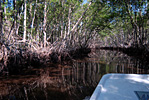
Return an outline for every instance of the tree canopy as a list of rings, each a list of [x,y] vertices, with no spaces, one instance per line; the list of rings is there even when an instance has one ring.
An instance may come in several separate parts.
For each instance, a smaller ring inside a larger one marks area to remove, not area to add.
[[[131,45],[138,46],[146,45],[148,42],[148,38],[149,20],[149,13],[148,0],[88,0],[85,4],[85,0],[7,0],[1,0],[0,9],[1,13],[0,18],[1,26],[0,24],[1,34],[1,39],[7,43],[13,43],[17,40],[24,40],[29,43],[33,43],[33,41],[40,45],[45,47],[52,44],[57,41],[62,41],[67,39],[67,45],[73,44],[82,45],[88,43],[89,39],[93,38],[96,33],[100,36],[96,38],[103,39],[105,43],[107,40],[110,41],[109,45],[114,43],[116,46],[120,46],[124,45],[124,42]],[[72,42],[68,42],[70,40]],[[122,38],[120,39],[117,38]]]

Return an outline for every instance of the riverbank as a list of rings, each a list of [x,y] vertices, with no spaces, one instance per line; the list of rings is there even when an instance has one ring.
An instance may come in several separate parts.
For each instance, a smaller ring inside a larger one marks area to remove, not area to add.
[[[21,74],[21,72],[27,69],[32,68],[36,68],[49,66],[50,68],[51,64],[61,64],[63,65],[68,64],[72,64],[72,61],[75,59],[80,59],[88,56],[88,52],[89,54],[91,51],[91,49],[85,47],[83,48],[74,48],[61,51],[52,50],[51,51],[49,47],[33,51],[27,48],[20,49],[8,51],[5,47],[4,49],[6,50],[1,54],[3,55],[0,61],[1,66],[0,69],[0,75],[8,75]]]
[[[19,49],[15,50],[10,50],[8,51],[5,46],[2,56],[3,54],[3,56],[0,60],[0,66],[1,64],[0,71],[0,75],[4,75],[2,76],[9,75],[19,74],[23,73],[21,72],[30,68],[34,68],[49,67],[53,66],[53,64],[58,64],[67,65],[72,64],[74,59],[83,59],[84,57],[88,57],[88,55],[91,51],[91,48],[84,47],[80,48],[75,48],[59,50],[51,50],[51,48],[50,47],[44,48],[37,50],[31,50],[28,48]],[[149,52],[148,52],[143,49],[130,47],[130,48],[112,47],[101,47],[95,49],[100,49],[118,51],[122,52],[128,55],[129,56],[131,56],[141,60],[145,65],[149,65]]]

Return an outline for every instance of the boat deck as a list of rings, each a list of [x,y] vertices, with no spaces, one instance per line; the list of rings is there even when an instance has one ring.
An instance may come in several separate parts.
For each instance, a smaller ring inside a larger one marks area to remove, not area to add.
[[[149,100],[149,75],[133,74],[108,74],[104,75],[96,88],[90,99],[91,100]]]

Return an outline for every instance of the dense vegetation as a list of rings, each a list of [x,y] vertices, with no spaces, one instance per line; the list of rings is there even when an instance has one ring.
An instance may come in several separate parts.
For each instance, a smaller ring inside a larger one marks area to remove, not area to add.
[[[101,47],[114,47],[129,48],[124,52],[131,52],[134,50],[140,53],[145,52],[144,56],[148,57],[149,53],[149,33],[149,13],[148,0],[91,0],[87,1],[81,0],[1,0],[0,5],[0,42],[1,52],[0,59],[1,63],[0,72],[4,70],[7,72],[10,72],[12,67],[14,68],[18,68],[18,66],[22,68],[28,66],[36,66],[44,63],[51,62],[55,63],[59,62],[61,63],[66,60],[66,61],[76,57],[83,56],[90,52],[89,48],[86,52],[86,48]]]

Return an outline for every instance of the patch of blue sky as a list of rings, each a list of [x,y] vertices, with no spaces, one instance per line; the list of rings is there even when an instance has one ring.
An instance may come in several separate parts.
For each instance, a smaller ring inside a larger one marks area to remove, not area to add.
[[[87,3],[89,2],[87,0],[83,0],[82,6],[83,5]]]
[[[8,8],[13,9],[13,0],[8,0],[7,3],[6,5],[5,3],[6,8],[10,7]],[[6,3],[6,0],[5,1]]]

